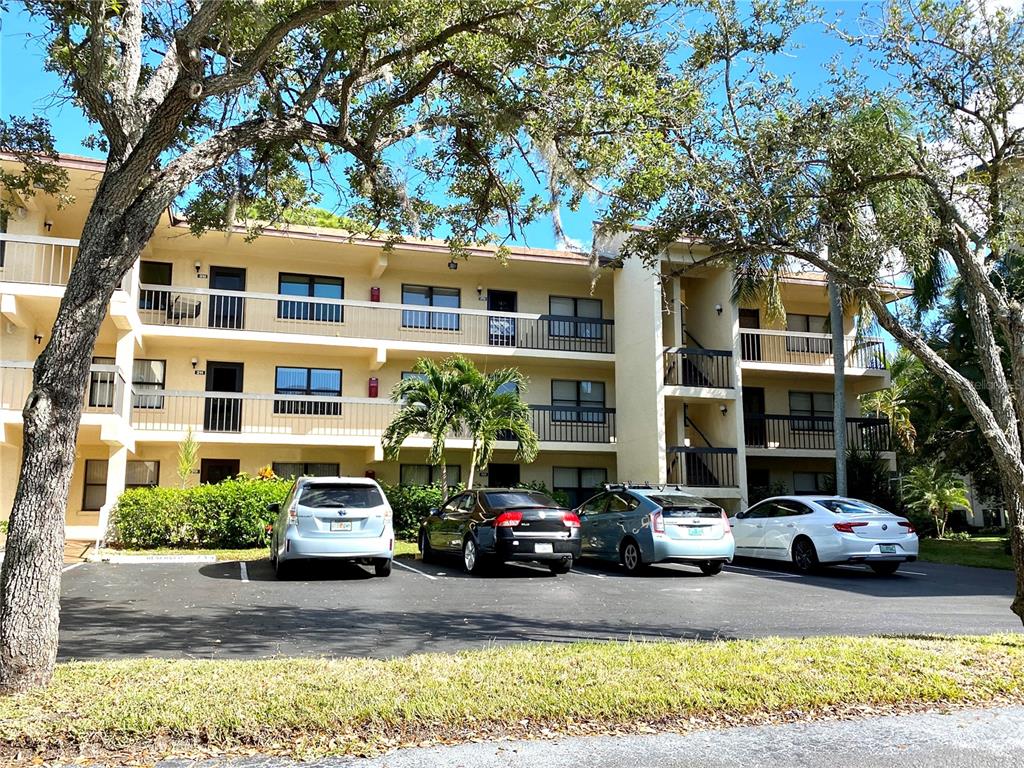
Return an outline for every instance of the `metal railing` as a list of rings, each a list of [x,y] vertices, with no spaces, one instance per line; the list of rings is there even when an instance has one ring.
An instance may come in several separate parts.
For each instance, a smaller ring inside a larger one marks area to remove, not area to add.
[[[691,347],[667,348],[664,353],[664,381],[665,385],[705,388],[733,388],[733,363],[731,351],[707,349]]]
[[[572,407],[541,405],[530,405],[531,413],[531,425],[541,442],[571,442],[605,444],[615,442],[615,410],[610,408],[586,407]]]
[[[303,334],[318,336],[392,340],[433,344],[450,344],[611,354],[613,350],[613,320],[519,313],[504,313],[456,308],[434,308],[422,306],[258,293],[142,285],[139,294],[140,318],[147,324],[202,329],[226,329],[239,331]]]
[[[831,334],[767,330],[741,329],[741,354],[744,361],[775,363],[804,366],[833,366]],[[847,367],[884,370],[887,366],[884,344],[879,338],[856,338],[844,337],[844,353]]]
[[[124,374],[116,365],[90,365],[90,377],[83,398],[83,413],[110,413],[122,416],[126,380]],[[0,361],[0,410],[12,410],[21,411],[32,389],[34,363],[30,361]]]
[[[65,285],[78,252],[79,240],[19,234],[0,233],[0,281],[52,285]]]
[[[737,448],[726,448],[676,446],[667,448],[668,460],[668,482],[695,488],[727,488],[738,487],[736,466],[737,458]]]
[[[751,448],[773,448],[835,451],[833,417],[827,416],[765,415],[745,416],[745,445]],[[846,420],[847,447],[851,449],[873,451],[893,451],[891,431],[888,419],[877,417],[851,417]]]

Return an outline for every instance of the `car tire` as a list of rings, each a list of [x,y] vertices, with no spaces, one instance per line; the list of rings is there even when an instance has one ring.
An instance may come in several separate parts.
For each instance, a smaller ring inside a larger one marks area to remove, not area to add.
[[[874,573],[881,576],[891,576],[895,574],[901,565],[901,562],[874,562],[869,564],[869,566]]]
[[[561,560],[551,561],[548,563],[548,567],[552,574],[559,575],[570,573],[573,563],[572,558],[565,558]]]
[[[374,566],[375,577],[387,577],[391,575],[392,569],[392,560],[388,558],[376,560]]]
[[[794,568],[799,572],[803,574],[810,574],[817,570],[819,566],[819,560],[813,542],[805,536],[801,536],[793,542],[791,553],[792,561]]]
[[[709,561],[698,564],[703,575],[710,576],[718,575],[722,570],[725,564],[721,561]]]
[[[463,565],[466,572],[472,575],[480,575],[484,573],[486,569],[486,562],[484,556],[479,550],[477,543],[472,536],[467,536],[463,545]]]
[[[421,530],[419,538],[419,546],[422,562],[427,563],[431,562],[435,560],[435,554],[429,542],[429,537],[426,530]]]
[[[275,577],[279,580],[289,580],[293,572],[293,568],[294,564],[288,561],[281,561],[280,556],[275,557],[273,562]]]
[[[646,565],[643,561],[642,554],[639,544],[633,538],[628,538],[620,545],[620,561],[625,571],[629,575],[636,575],[642,572]]]

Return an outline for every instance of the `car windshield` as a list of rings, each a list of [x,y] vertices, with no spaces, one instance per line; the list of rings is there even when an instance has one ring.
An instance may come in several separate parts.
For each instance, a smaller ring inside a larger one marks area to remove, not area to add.
[[[299,502],[302,506],[316,508],[344,507],[349,508],[370,508],[382,505],[383,500],[377,488],[373,486],[358,484],[316,484],[305,487],[300,497]]]
[[[491,508],[528,507],[558,507],[557,503],[545,494],[536,492],[507,491],[509,492],[491,492],[485,493],[486,503]]]
[[[837,514],[879,514],[890,515],[892,513],[882,508],[864,501],[854,499],[838,498],[826,499],[816,501],[818,504]]]

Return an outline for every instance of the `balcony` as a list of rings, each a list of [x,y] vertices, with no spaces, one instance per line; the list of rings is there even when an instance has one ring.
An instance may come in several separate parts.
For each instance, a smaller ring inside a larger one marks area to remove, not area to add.
[[[749,454],[758,449],[769,452],[780,449],[789,450],[835,452],[833,417],[829,416],[809,416],[771,415],[745,416],[745,443]],[[846,437],[848,449],[882,452],[893,451],[891,432],[888,419],[872,417],[847,418]]]
[[[613,320],[520,313],[504,313],[456,308],[441,308],[351,300],[143,285],[140,290],[139,313],[142,323],[167,329],[202,330],[237,338],[239,334],[265,333],[299,335],[344,341],[350,346],[376,346],[383,339],[400,348],[415,349],[437,346],[466,346],[486,349],[533,350],[610,355],[613,351]]]
[[[831,370],[833,366],[832,347],[832,338],[830,334],[767,330],[741,329],[741,359],[746,363],[818,368]],[[884,344],[880,338],[846,338],[844,340],[844,353],[847,368],[883,373],[887,367]]]
[[[725,448],[677,446],[667,448],[668,468],[667,477],[669,483],[694,488],[738,488],[736,467],[737,457],[737,448]]]
[[[664,353],[664,383],[669,386],[696,388],[718,388],[729,389],[733,388],[733,359],[731,351],[706,349],[698,347],[667,348]]]
[[[19,234],[0,233],[0,282],[24,283],[38,285],[65,286],[78,253],[79,240]]]
[[[329,444],[343,442],[333,438],[348,438],[357,445],[377,445],[382,433],[398,411],[399,405],[385,399],[250,393],[188,392],[137,388],[133,392],[132,425],[144,438],[147,433],[151,440],[178,441],[188,430],[222,442],[238,442],[260,435],[275,439],[288,437],[292,443],[307,442]],[[532,405],[531,424],[542,443],[566,442],[609,445],[614,442],[614,409]],[[466,440],[466,434],[452,434],[452,440]]]

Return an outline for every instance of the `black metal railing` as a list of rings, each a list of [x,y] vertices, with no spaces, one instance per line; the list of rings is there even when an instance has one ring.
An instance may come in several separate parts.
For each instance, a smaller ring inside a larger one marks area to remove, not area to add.
[[[614,321],[609,319],[548,315],[544,315],[537,319],[519,320],[514,325],[514,346],[526,349],[602,353],[612,353],[614,349]]]
[[[611,443],[615,436],[615,410],[610,408],[588,407],[574,407],[539,405],[531,405],[531,425],[539,440],[545,442]]]
[[[747,447],[822,450],[835,450],[833,416],[774,415],[766,414],[745,416],[745,443]],[[891,431],[888,419],[876,417],[851,417],[846,420],[847,449],[872,451],[892,451]]]
[[[677,446],[668,448],[668,482],[698,488],[725,488],[738,487],[736,470],[737,450],[733,448],[694,447]]]
[[[664,381],[665,385],[705,388],[733,388],[733,372],[732,351],[714,350],[692,347],[668,348],[664,354]]]

